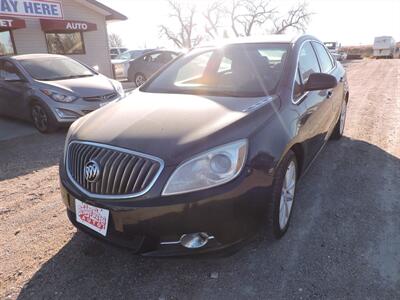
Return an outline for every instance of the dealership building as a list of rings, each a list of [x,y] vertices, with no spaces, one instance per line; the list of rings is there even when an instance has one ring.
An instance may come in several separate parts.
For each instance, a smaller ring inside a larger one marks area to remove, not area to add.
[[[67,55],[98,69],[102,73],[108,76],[113,76],[108,44],[107,22],[126,20],[127,17],[95,0],[0,0],[0,55],[26,54],[33,53],[50,53]]]

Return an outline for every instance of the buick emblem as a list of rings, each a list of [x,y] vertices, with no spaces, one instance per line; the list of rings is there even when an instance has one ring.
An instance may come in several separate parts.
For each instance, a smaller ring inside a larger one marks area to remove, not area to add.
[[[97,162],[93,160],[89,160],[91,161],[87,162],[84,168],[84,172],[85,178],[88,182],[95,182],[98,180],[100,173],[100,168]]]

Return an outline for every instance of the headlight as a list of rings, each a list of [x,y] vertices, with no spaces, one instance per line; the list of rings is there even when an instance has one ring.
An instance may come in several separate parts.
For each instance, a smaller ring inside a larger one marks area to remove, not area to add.
[[[125,96],[125,92],[123,88],[121,83],[118,81],[112,81],[112,83],[114,87],[114,88],[120,96],[120,97],[124,97]]]
[[[165,195],[179,194],[214,187],[225,183],[233,179],[238,176],[242,169],[246,160],[248,144],[246,140],[240,140],[210,150],[196,156],[180,165],[171,176],[166,185],[162,194]]]
[[[78,99],[79,98],[78,96],[62,94],[52,90],[48,89],[41,89],[42,92],[46,95],[50,97],[54,100],[58,102],[70,103]]]

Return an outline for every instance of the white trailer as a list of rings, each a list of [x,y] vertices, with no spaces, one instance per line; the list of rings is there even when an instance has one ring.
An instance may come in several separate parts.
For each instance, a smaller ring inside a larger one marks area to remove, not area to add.
[[[382,36],[378,37],[375,37],[373,47],[373,56],[376,58],[393,58],[394,56],[396,47],[394,38],[390,36]]]

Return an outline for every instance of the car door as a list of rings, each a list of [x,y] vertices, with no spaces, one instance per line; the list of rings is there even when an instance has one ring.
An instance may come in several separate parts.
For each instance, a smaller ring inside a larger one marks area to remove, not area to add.
[[[298,111],[302,113],[300,119],[302,139],[305,140],[306,156],[306,166],[312,159],[323,145],[325,141],[325,137],[329,127],[329,120],[331,112],[331,106],[327,99],[328,95],[327,91],[316,91],[304,92],[304,87],[311,73],[320,73],[321,71],[318,60],[314,50],[310,42],[305,42],[300,50],[293,97],[294,103],[298,105]]]
[[[163,64],[161,59],[160,58],[162,52],[158,52],[147,55],[145,58],[145,63],[144,65],[145,69],[143,73],[145,74],[146,78],[148,78],[157,71],[157,70],[161,68]]]
[[[28,118],[29,114],[29,108],[26,102],[26,94],[29,89],[29,84],[21,73],[15,65],[11,62],[7,60],[0,61],[0,110],[2,114],[9,116],[20,118]]]
[[[340,113],[343,97],[344,84],[343,83],[343,74],[340,74],[340,70],[336,69],[336,63],[332,57],[323,45],[317,42],[313,41],[312,44],[315,50],[321,68],[321,72],[334,76],[338,81],[338,85],[334,88],[326,91],[328,101],[330,105],[331,111],[330,115],[328,117],[329,120],[328,133],[325,138],[326,140],[336,124],[336,121]]]

